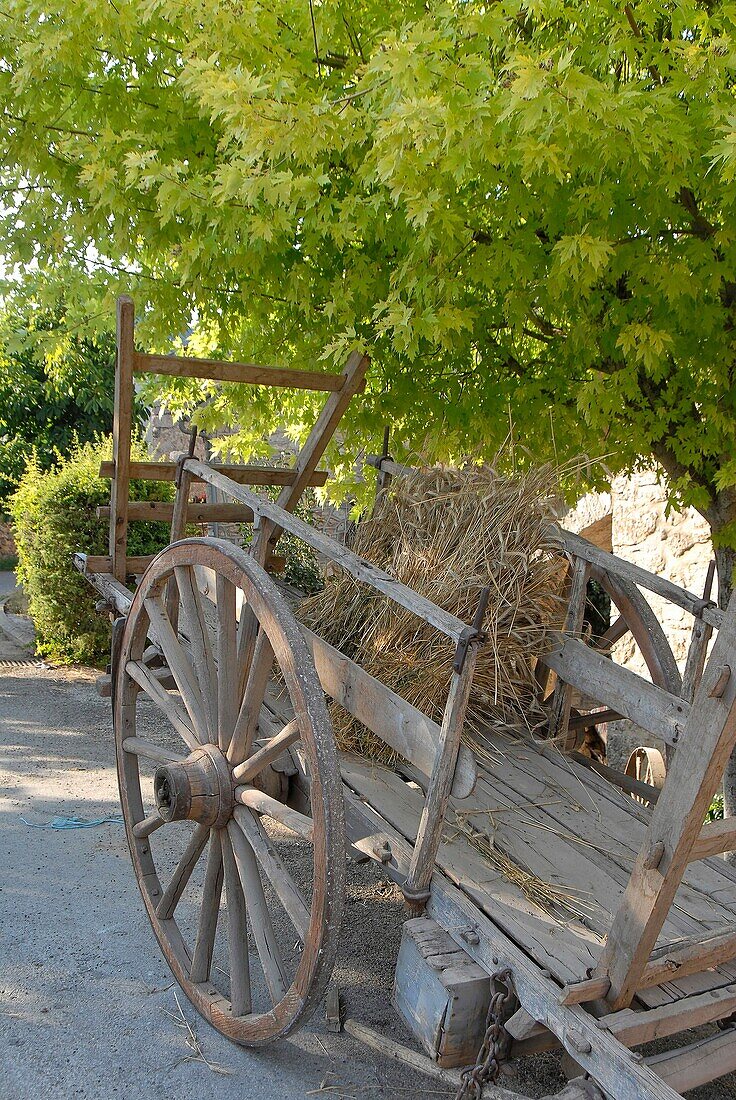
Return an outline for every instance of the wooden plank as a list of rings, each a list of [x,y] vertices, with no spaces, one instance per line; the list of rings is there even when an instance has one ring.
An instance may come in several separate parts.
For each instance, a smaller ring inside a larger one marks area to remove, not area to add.
[[[117,299],[116,321],[117,335],[116,340],[117,346],[114,391],[113,460],[115,471],[111,489],[111,512],[109,530],[108,548],[112,563],[111,571],[117,580],[124,581],[126,576],[127,526],[127,510],[129,491],[133,406],[133,375],[135,314],[133,300],[125,295]]]
[[[593,545],[580,536],[552,524],[554,532],[565,550],[608,572],[622,577],[636,585],[655,593],[715,627],[720,628],[723,618],[723,612],[714,607],[703,607],[703,601],[700,597],[645,569],[624,560]]]
[[[655,950],[641,977],[638,988],[643,989],[667,981],[714,968],[736,957],[736,928],[731,927],[708,934],[699,934]]]
[[[191,523],[253,523],[253,510],[244,505],[231,503],[217,504],[202,504],[190,501],[188,505],[187,520]],[[130,501],[128,505],[128,521],[172,522],[174,506],[173,502],[147,501]],[[96,509],[97,518],[108,519],[112,510],[107,506],[101,506]]]
[[[337,392],[343,387],[343,376],[325,371],[313,371],[236,362],[228,362],[179,356],[135,353],[133,369],[136,373],[148,373],[268,386],[318,391]]]
[[[585,1003],[604,998],[609,991],[610,983],[606,977],[594,977],[575,983],[566,985],[560,994],[559,1003],[568,1005]]]
[[[557,636],[561,639],[553,650],[540,656],[539,660],[558,674],[561,679],[602,704],[611,707],[648,731],[660,737],[669,744],[675,744],[679,741],[690,713],[690,705],[684,700],[649,682],[628,669],[617,665],[579,640]]]
[[[95,573],[87,569],[88,554],[78,553],[73,556],[73,565],[84,575],[91,574],[87,578],[104,599],[122,615],[127,615],[133,598],[133,593],[114,577],[110,571],[103,571]],[[107,559],[111,566],[111,558]]]
[[[725,1018],[736,1011],[736,985],[732,985],[684,998],[679,1001],[642,1012],[628,1009],[600,1017],[600,1024],[628,1046],[640,1045]]]
[[[693,861],[736,850],[736,818],[705,822],[688,858]]]
[[[296,477],[295,469],[249,465],[227,464],[212,464],[212,468],[223,473],[236,483],[254,485],[291,485]],[[130,478],[153,481],[176,481],[176,462],[130,462]],[[326,483],[328,476],[326,471],[313,471],[307,484],[311,486],[320,487]],[[114,478],[115,464],[110,461],[102,461],[98,475],[102,478]],[[194,475],[192,480],[199,481],[203,480]]]
[[[654,804],[659,796],[659,790],[641,781],[637,780],[603,764],[574,752],[571,757],[578,763],[596,773],[610,783],[627,793],[643,799],[650,804]]]
[[[683,1093],[736,1070],[736,1033],[732,1027],[719,1034],[696,1042],[682,1048],[653,1056],[646,1060],[647,1065],[671,1087]]]
[[[302,625],[302,632],[311,651],[322,687],[326,693],[427,777],[431,776],[441,735],[440,726],[324,640]],[[456,798],[464,798],[474,790],[478,774],[472,751],[461,745],[454,774],[452,793]]]
[[[468,628],[461,620],[401,583],[385,571],[355,554],[337,541],[286,511],[280,506],[262,498],[235,483],[204,463],[191,459],[185,462],[186,468],[235,499],[250,505],[256,514],[269,521],[279,530],[285,529],[343,568],[357,579],[379,591],[433,626],[456,643]]]
[[[143,574],[156,555],[140,556],[129,556],[125,558],[124,567],[120,578],[113,574],[113,560],[110,556],[86,555],[85,562],[85,573],[108,573],[123,581],[129,576],[135,576]]]
[[[723,677],[736,648],[736,597],[733,596],[694,701],[684,735],[669,769],[665,785],[653,810],[650,827],[635,864],[625,893],[613,922],[597,973],[609,975],[612,983],[609,1001],[613,1009],[627,1007],[635,993],[686,868],[691,851],[699,836],[705,815],[720,782],[736,736],[736,676],[730,675],[722,686]]]
[[[478,904],[461,889],[449,882],[442,872],[434,875],[427,913],[449,933],[455,942],[491,975],[507,966],[512,970],[514,984],[522,1005],[534,1018],[545,1023],[579,1064],[596,1080],[612,1100],[680,1100],[677,1094],[643,1063],[632,1060],[630,1052],[613,1036],[598,1028],[596,1020],[582,1006],[562,1006],[558,1004],[560,988],[535,961],[478,908]],[[400,877],[407,873],[412,848],[397,831],[389,827],[386,832],[392,850],[394,874]],[[363,816],[366,833],[371,829],[376,815],[346,791],[346,810],[349,815]],[[475,935],[465,940],[463,934],[472,929]]]

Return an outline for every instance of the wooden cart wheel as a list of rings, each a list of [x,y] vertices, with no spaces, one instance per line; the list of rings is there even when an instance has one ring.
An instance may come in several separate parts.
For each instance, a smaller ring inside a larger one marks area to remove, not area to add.
[[[626,775],[657,789],[661,790],[664,785],[666,774],[666,767],[664,758],[660,751],[655,748],[640,746],[633,751],[628,759],[625,770]],[[648,804],[648,801],[636,795],[631,796],[637,801]]]
[[[245,552],[221,540],[198,538],[172,544],[150,564],[131,603],[117,665],[114,714],[120,795],[135,872],[153,929],[174,975],[197,1010],[226,1036],[244,1045],[262,1046],[288,1034],[315,1008],[325,990],[334,962],[342,914],[345,856],[344,815],[334,735],[316,670],[295,618],[266,572]],[[310,781],[312,818],[296,812],[271,795],[260,778],[289,745],[298,741]],[[263,702],[274,666],[296,717],[283,730],[270,723]],[[142,662],[148,638],[160,649],[178,691],[162,687],[162,675]],[[295,859],[294,847],[311,846],[312,860]],[[227,915],[220,911],[224,883]]]

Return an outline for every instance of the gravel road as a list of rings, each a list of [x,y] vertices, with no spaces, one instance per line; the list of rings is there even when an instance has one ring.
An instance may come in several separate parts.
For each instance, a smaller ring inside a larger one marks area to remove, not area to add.
[[[230,1045],[198,1017],[177,989],[157,947],[141,903],[120,824],[61,832],[33,827],[58,816],[102,817],[119,813],[108,701],[97,697],[91,671],[61,671],[28,666],[0,670],[0,1100],[30,1100],[42,1095],[58,1100],[101,1100],[117,1096],[138,1100],[231,1100],[235,1095],[263,1100],[323,1096],[327,1100],[452,1097],[443,1084],[387,1062],[347,1036],[328,1033],[321,1015],[293,1037],[260,1054]],[[400,899],[372,867],[351,865],[341,958],[335,972],[349,1014],[403,1043],[413,1043],[390,1006],[390,988],[402,920]],[[533,1098],[558,1091],[564,1083],[556,1057],[547,1054],[520,1064],[505,1085]],[[692,1093],[701,1100],[735,1100],[736,1088],[731,1080]],[[185,1021],[191,1026],[210,1065],[190,1057]]]

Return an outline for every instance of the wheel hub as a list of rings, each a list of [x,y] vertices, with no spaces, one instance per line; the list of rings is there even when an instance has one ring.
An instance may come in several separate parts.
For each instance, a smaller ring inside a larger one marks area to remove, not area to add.
[[[234,797],[231,773],[225,756],[216,746],[207,744],[197,749],[183,761],[160,766],[154,774],[154,796],[159,814],[166,821],[189,820],[219,828],[225,825],[231,816],[234,805]]]

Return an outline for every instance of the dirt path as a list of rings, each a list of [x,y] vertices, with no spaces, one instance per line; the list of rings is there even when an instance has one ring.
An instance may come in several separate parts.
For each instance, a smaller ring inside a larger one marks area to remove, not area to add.
[[[321,1017],[279,1046],[257,1054],[229,1044],[199,1018],[180,994],[183,1013],[199,1037],[206,1058],[227,1070],[223,1075],[189,1058],[185,1030],[171,1018],[178,1013],[172,977],[157,948],[134,882],[122,826],[114,824],[62,832],[33,827],[59,816],[103,817],[119,813],[108,701],[96,696],[92,672],[67,672],[28,666],[0,670],[0,1097],[4,1100],[29,1100],[45,1094],[57,1100],[105,1100],[117,1096],[140,1100],[233,1100],[234,1096],[272,1100],[323,1095],[325,1100],[386,1098],[440,1100],[452,1096],[441,1084],[380,1059],[347,1036],[328,1033]],[[391,984],[403,915],[397,891],[387,888],[371,865],[350,866],[342,953],[335,973],[350,1014],[404,1043],[412,1041],[390,1006]],[[555,1092],[564,1085],[555,1056],[527,1059],[504,1084],[532,1097]],[[699,1100],[735,1100],[736,1087],[730,1079],[692,1093]]]

